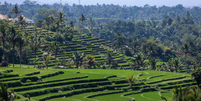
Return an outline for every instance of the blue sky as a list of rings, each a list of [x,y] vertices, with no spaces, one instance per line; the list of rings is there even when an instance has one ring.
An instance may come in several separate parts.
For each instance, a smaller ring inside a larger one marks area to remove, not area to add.
[[[80,0],[82,5],[92,5],[92,4],[94,5],[98,3],[101,4],[105,3],[106,4],[124,5],[131,6],[145,6],[143,5],[148,4],[152,6],[154,5],[159,6],[165,5],[168,6],[174,6],[178,4],[182,4],[184,6],[188,6],[186,7],[193,6],[201,6],[201,0]],[[47,2],[51,4],[54,3],[60,3],[60,0],[34,0],[35,1],[36,1],[41,4],[43,3],[47,3]],[[25,0],[0,0],[2,2],[7,1],[9,3],[18,3],[18,4],[23,2]],[[66,3],[71,4],[76,3],[74,4],[78,4],[78,2],[79,0],[62,0],[63,4]],[[34,1],[32,0],[30,0],[32,1]]]

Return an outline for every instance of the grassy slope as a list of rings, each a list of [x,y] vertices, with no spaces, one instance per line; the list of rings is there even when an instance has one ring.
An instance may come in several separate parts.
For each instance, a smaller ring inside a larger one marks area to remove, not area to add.
[[[44,69],[39,70],[35,68],[32,68],[32,66],[28,66],[31,67],[27,69],[28,65],[22,65],[22,68],[18,67],[13,67],[15,68],[9,67],[2,67],[0,68],[0,72],[11,69],[14,71],[10,73],[3,73],[8,75],[11,74],[19,74],[19,77],[27,77],[23,75],[26,74],[35,72],[40,71],[40,74],[36,74],[32,76],[36,76],[40,77],[40,76],[49,74],[54,73],[58,71],[62,71],[65,73],[63,74],[62,74],[42,79],[42,82],[45,82],[64,79],[69,78],[84,76],[88,76],[88,78],[77,79],[73,80],[69,80],[54,82],[47,83],[37,84],[32,85],[15,87],[9,88],[9,90],[14,89],[23,88],[42,85],[53,84],[57,83],[74,81],[83,80],[98,79],[107,77],[108,76],[115,75],[118,77],[113,77],[108,79],[109,82],[114,81],[122,80],[124,81],[128,75],[138,75],[143,72],[142,71],[122,70],[113,70],[93,69],[55,69],[49,68],[48,70],[46,69],[42,70]],[[116,91],[120,91],[118,90],[107,90],[109,91],[104,91],[88,92],[80,94],[77,94],[69,97],[55,98],[49,100],[53,101],[57,101],[55,100],[64,101],[107,101],[111,100],[120,101],[135,99],[137,100],[135,101],[144,101],[148,100],[150,101],[154,100],[157,101],[161,100],[160,96],[158,91],[150,92],[145,92],[138,94],[133,94],[128,96],[124,96],[122,95],[133,91],[120,93],[103,95],[90,98],[86,98],[87,96],[102,93],[106,93]],[[140,76],[139,79],[145,79],[147,80],[142,82],[146,83],[153,82],[165,79],[184,76],[184,75],[187,77],[181,79],[164,81],[156,83],[144,85],[147,86],[155,86],[156,84],[160,84],[172,82],[177,81],[182,81],[186,79],[191,79],[190,74],[180,73],[174,73],[158,71],[144,71],[143,74],[145,75]],[[16,92],[19,94],[23,94],[27,92],[34,92],[43,91],[48,89],[59,88],[76,85],[77,84],[70,84],[66,85],[56,85],[52,87],[48,87],[44,86],[43,88],[38,88],[20,91]],[[53,92],[48,94],[44,94],[33,97],[31,97],[32,101],[43,98],[48,96],[52,96],[60,94],[64,94],[72,92],[72,91],[67,90],[60,93],[56,92]],[[119,87],[117,88],[124,89],[128,89],[128,83],[124,83],[116,84],[113,83],[112,85],[107,85],[99,86],[101,87],[110,86],[116,86],[127,85],[127,86]],[[77,91],[86,89],[99,88],[99,87],[91,87],[87,88],[81,88],[74,90]],[[162,95],[167,97],[171,97],[171,93],[167,93],[161,93]],[[12,80],[10,81],[2,82],[4,83],[11,82],[15,82],[20,80]],[[18,95],[22,98],[18,101],[23,100],[28,98],[22,97],[24,96]],[[9,78],[4,78],[0,79],[1,80],[15,78],[17,77],[11,77]],[[27,83],[23,83],[25,84],[38,83],[36,82],[29,82]],[[158,77],[149,78],[152,76],[155,76],[158,75],[162,75]],[[90,84],[90,82],[85,82],[87,83],[77,83],[80,84]],[[171,84],[167,86],[174,86],[174,84]],[[79,71],[81,73],[75,73]],[[186,83],[184,82],[185,83],[181,83],[181,85]],[[93,83],[98,83],[98,81],[96,82]],[[139,83],[141,82],[136,82]]]

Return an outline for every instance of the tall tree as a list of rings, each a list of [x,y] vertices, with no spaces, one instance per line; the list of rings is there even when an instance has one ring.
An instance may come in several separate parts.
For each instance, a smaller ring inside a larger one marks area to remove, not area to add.
[[[0,40],[3,44],[3,49],[2,53],[3,55],[3,59],[2,60],[6,59],[5,58],[5,54],[4,56],[5,52],[4,54],[5,43],[7,40],[6,30],[4,25],[1,25],[0,28]]]
[[[16,43],[20,41],[21,35],[18,31],[17,33],[13,26],[9,29],[8,38],[8,43],[9,41],[12,45],[13,53],[13,68],[14,66],[14,56]]]
[[[8,88],[3,85],[5,84],[0,83],[0,88],[1,86],[0,91],[0,100],[3,101],[9,101],[8,94],[9,96],[7,89]]]
[[[45,20],[45,24],[48,28],[48,32],[50,29],[50,25],[54,23],[52,22],[55,22],[55,20],[53,16],[51,15],[49,16],[47,16],[43,19]]]
[[[65,22],[67,19],[65,14],[63,13],[65,12],[59,12],[57,17],[55,18],[57,19],[59,24],[59,28],[63,27]]]
[[[172,63],[173,63],[174,68],[175,67],[176,72],[178,72],[178,70],[181,64],[180,63],[180,62],[178,58],[174,58]]]
[[[146,59],[143,54],[139,54],[141,53],[137,54],[137,55],[133,61],[134,63],[135,61],[135,63],[138,68],[136,69],[140,69],[141,66],[142,69],[142,75],[143,73],[143,67],[144,69],[146,62],[145,64],[145,59]]]
[[[18,21],[15,22],[16,27],[20,27],[22,33],[22,28],[24,28],[28,25],[27,24],[24,19],[24,17],[20,15],[18,18]]]
[[[56,62],[57,56],[57,54],[63,52],[64,50],[58,46],[60,45],[55,41],[51,42],[53,43],[50,43],[47,50],[55,55],[55,69],[56,67],[56,63],[57,61]]]
[[[43,65],[45,65],[48,70],[48,65],[50,61],[51,54],[48,55],[50,56],[44,56],[46,55],[42,54],[43,60]],[[55,62],[56,62],[56,61],[55,60]]]
[[[121,52],[123,52],[122,47],[126,44],[127,38],[123,35],[121,34],[123,33],[117,33],[114,39],[113,40],[114,42],[113,43],[115,47],[116,48],[120,48],[121,50]]]
[[[87,64],[87,67],[92,68],[90,67],[95,66],[96,60],[95,62],[95,57],[92,55],[86,55],[84,59],[83,60],[83,64]]]
[[[19,14],[23,12],[24,11],[19,10],[19,7],[17,5],[16,3],[15,5],[10,13],[13,14],[15,14],[17,18],[17,14]]]
[[[149,61],[149,64],[152,70],[155,70],[156,69],[156,65],[157,61],[155,58],[151,58]]]
[[[185,61],[186,73],[187,71],[187,64],[186,57],[187,59],[187,54],[190,53],[190,48],[189,44],[185,43],[186,44],[182,45],[181,50],[185,55]]]
[[[198,88],[201,83],[201,68],[198,68],[198,69],[192,72],[192,74],[191,74],[194,79],[197,83],[198,86]]]
[[[36,52],[40,47],[41,49],[41,45],[42,46],[44,41],[42,40],[44,39],[42,39],[36,35],[31,36],[28,40],[28,43],[30,47],[31,47],[35,54],[34,68],[35,68],[36,58]]]
[[[109,65],[110,68],[113,61],[114,57],[114,53],[113,52],[109,50],[109,52],[108,50],[104,57],[105,60]]]
[[[87,20],[86,15],[85,17],[83,13],[82,13],[78,20],[82,22],[83,25],[83,22]]]
[[[78,67],[81,66],[84,56],[84,53],[80,53],[77,51],[78,52],[74,52],[72,57],[71,58],[73,62],[74,60],[74,64],[76,65],[76,68],[80,68]]]
[[[22,50],[26,45],[25,39],[21,36],[19,40],[16,45],[19,49],[20,53],[20,68],[21,66],[21,62]]]
[[[153,58],[154,54],[156,54],[156,46],[150,42],[149,44],[148,42],[147,50],[146,50],[150,59]]]

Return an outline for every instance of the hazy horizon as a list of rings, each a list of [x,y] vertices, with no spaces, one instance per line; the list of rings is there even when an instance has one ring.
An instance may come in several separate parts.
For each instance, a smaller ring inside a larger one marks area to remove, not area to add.
[[[110,4],[119,5],[123,6],[121,5],[134,6],[144,6],[146,4],[150,4],[148,5],[152,6],[156,5],[157,7],[160,6],[166,5],[167,6],[175,6],[179,4],[181,4],[186,7],[199,6],[201,6],[201,0],[167,0],[169,1],[165,0],[100,0],[102,1],[94,0],[80,0],[81,5],[96,5],[97,3],[100,4]],[[40,4],[47,4],[60,3],[60,0],[44,0],[42,3],[41,0],[29,0],[31,1],[35,1]],[[9,3],[16,4],[16,3],[20,4],[24,2],[26,0],[17,0],[19,1],[13,0],[4,0],[0,2],[2,3],[6,2],[5,1]],[[62,0],[62,4],[66,4],[65,3],[72,5],[73,3],[78,4],[79,4],[79,0]]]

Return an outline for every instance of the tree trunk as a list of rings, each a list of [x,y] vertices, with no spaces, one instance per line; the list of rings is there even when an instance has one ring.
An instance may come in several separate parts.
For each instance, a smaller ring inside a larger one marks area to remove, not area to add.
[[[187,72],[187,65],[186,56],[186,52],[185,54],[185,68],[186,66],[185,70],[186,68],[186,74]]]
[[[15,46],[13,42],[13,68],[14,66],[14,46]]]
[[[34,67],[35,69],[36,57],[36,50],[34,50],[35,52],[35,56]]]
[[[21,66],[21,56],[22,46],[20,44],[20,68]]]
[[[57,52],[55,52],[55,67],[56,69],[56,64],[57,60],[56,62],[57,55]]]
[[[2,52],[3,56],[3,60],[2,58],[3,62],[5,59],[4,50],[4,46],[5,42],[3,40],[3,50]]]

